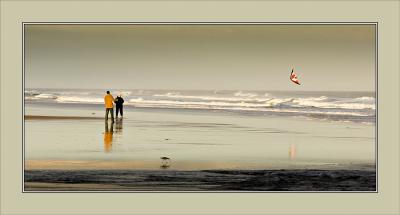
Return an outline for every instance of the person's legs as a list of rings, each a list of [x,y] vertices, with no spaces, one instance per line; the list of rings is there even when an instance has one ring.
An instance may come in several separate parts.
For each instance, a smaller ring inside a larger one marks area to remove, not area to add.
[[[107,122],[108,118],[108,114],[109,110],[110,109],[106,108],[105,115],[105,119]]]
[[[117,105],[116,110],[116,118],[118,118],[119,107]]]
[[[123,116],[123,106],[121,106],[120,109],[120,114],[122,118]]]
[[[110,108],[111,114],[111,119],[113,123],[114,121],[114,113],[113,108]]]

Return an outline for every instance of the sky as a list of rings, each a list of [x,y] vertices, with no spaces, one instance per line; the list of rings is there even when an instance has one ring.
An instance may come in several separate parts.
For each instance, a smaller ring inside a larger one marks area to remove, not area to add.
[[[375,25],[216,25],[137,25],[25,25],[25,88],[128,89],[248,90],[327,91],[375,91]],[[290,82],[289,76],[293,67],[302,85],[296,85]]]

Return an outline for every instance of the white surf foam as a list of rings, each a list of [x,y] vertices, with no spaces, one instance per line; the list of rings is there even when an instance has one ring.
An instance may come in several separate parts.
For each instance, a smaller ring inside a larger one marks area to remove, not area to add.
[[[259,94],[255,93],[246,92],[239,91],[235,93],[234,96],[241,97],[249,97],[251,98],[259,96],[257,95]]]
[[[368,97],[364,97],[369,99],[362,99],[360,100],[359,98],[353,99],[340,99],[331,101],[326,97],[324,96],[316,98],[312,97],[308,98],[295,99],[294,98],[293,103],[301,107],[307,107],[328,108],[350,109],[375,109],[375,102],[374,104],[375,99]],[[369,102],[364,102],[364,101],[368,101]]]
[[[298,116],[313,114],[344,116],[343,118],[347,120],[346,116],[356,116],[365,117],[374,116],[375,105],[375,98],[368,96],[361,96],[356,98],[324,96],[312,96],[308,97],[296,96],[286,93],[274,95],[274,93],[259,93],[244,91],[222,91],[218,93],[214,91],[169,91],[136,90],[132,91],[124,90],[113,90],[113,96],[121,93],[125,101],[125,105],[132,105],[137,107],[150,108],[170,108],[193,109],[216,110],[239,111],[264,112],[287,113],[294,116],[298,113]],[[92,90],[42,90],[30,89],[25,91],[25,99],[34,102],[43,100],[43,102],[71,103],[82,104],[104,104],[104,92]]]
[[[45,93],[43,93],[41,94],[33,96],[38,99],[54,99],[58,97],[53,94]]]
[[[69,96],[61,96],[57,98],[56,101],[60,103],[96,103],[94,104],[100,103],[104,103],[104,99],[100,97],[96,98],[91,97],[87,97]]]
[[[228,97],[208,96],[198,96],[186,95],[182,95],[178,93],[168,93],[166,94],[156,94],[152,96],[156,97],[167,98],[186,99],[198,100],[209,101],[221,101],[244,102],[263,102],[268,101],[268,99],[256,98],[242,98]]]

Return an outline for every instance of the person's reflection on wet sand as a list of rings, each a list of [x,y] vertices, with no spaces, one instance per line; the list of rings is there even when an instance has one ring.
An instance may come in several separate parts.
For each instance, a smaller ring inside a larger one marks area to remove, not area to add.
[[[110,152],[112,149],[113,133],[113,124],[112,122],[110,128],[109,125],[107,121],[105,123],[104,141],[104,151],[106,152]]]
[[[115,133],[121,133],[122,131],[122,125],[123,121],[122,118],[120,118],[116,120],[116,128]]]
[[[296,147],[293,143],[291,146],[290,144],[289,151],[289,157],[292,161],[293,160],[296,158]]]

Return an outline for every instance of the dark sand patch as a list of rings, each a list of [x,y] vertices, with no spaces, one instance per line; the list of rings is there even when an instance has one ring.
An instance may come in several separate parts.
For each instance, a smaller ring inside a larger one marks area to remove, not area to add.
[[[48,190],[57,191],[102,191],[173,191],[375,191],[376,187],[376,176],[375,171],[371,170],[214,170],[192,171],[156,170],[154,171],[146,170],[41,170],[25,170],[25,191],[44,191]]]

